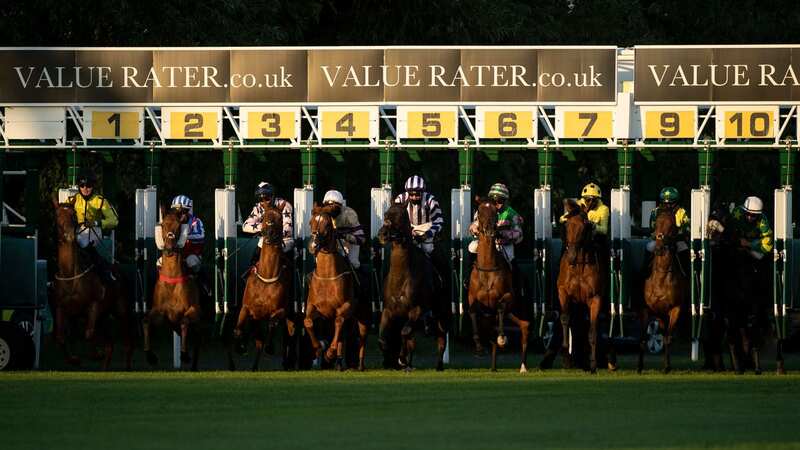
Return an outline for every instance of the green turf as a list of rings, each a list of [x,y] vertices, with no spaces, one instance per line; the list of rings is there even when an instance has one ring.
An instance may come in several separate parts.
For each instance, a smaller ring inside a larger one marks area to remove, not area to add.
[[[283,373],[167,372],[116,373],[52,372],[1,374],[0,384],[0,447],[6,449],[212,449],[299,449],[322,448],[369,449],[427,449],[622,448],[800,448],[800,375],[716,375],[677,373],[666,376],[650,372],[640,376],[627,371],[590,376],[577,372],[533,372],[523,375],[509,370],[494,374],[484,370],[452,370],[442,374],[420,369],[410,374],[382,371],[336,373],[330,372]]]

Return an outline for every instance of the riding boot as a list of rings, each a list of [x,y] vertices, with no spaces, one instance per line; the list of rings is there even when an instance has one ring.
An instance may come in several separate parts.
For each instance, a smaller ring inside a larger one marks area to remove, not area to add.
[[[84,249],[101,278],[104,283],[109,284],[117,280],[112,271],[112,267],[99,253],[96,247],[91,244]]]

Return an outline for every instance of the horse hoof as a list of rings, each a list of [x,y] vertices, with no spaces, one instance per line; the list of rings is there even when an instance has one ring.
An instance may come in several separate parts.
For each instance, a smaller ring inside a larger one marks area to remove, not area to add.
[[[607,364],[608,370],[608,371],[612,372],[616,372],[618,368],[619,367],[615,364],[609,363]]]
[[[597,374],[597,369],[596,367],[592,367],[589,372],[592,374]]]
[[[503,348],[504,348],[507,343],[507,339],[506,336],[502,335],[499,335],[497,338],[497,343],[498,347]]]
[[[664,375],[665,374],[669,374],[671,371],[671,367],[667,366],[668,367],[664,367],[662,371]]]
[[[321,369],[321,359],[322,358],[318,357],[314,359],[312,363],[312,369],[318,370]]]
[[[383,337],[379,337],[381,338],[378,338],[378,345],[381,352],[386,352],[387,348],[387,344],[384,338]]]
[[[439,372],[443,372],[444,370],[444,368],[443,363],[439,362],[438,364],[437,362],[436,371]]]
[[[762,373],[761,369],[757,369],[754,371],[755,375],[761,375]]]
[[[490,370],[491,372],[496,373],[498,371],[496,367],[492,367]]]
[[[366,370],[365,366],[362,363],[360,366],[359,364],[358,371],[361,372],[365,372]]]
[[[785,368],[781,366],[777,368],[776,373],[778,375],[785,375],[786,373]]]
[[[146,357],[147,363],[151,366],[156,366],[158,363],[158,358],[156,354],[152,351],[147,351],[146,353]]]
[[[405,366],[403,369],[404,372],[406,373],[410,373],[414,370],[413,367],[409,366]]]
[[[637,368],[637,374],[641,375],[643,373],[643,369],[641,368]]]
[[[519,371],[521,373],[527,373],[528,371],[528,370],[525,364],[522,364]]]

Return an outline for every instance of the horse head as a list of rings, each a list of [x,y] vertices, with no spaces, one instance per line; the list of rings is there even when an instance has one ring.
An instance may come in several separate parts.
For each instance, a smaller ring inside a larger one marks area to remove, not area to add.
[[[402,204],[393,204],[384,214],[383,224],[378,233],[379,242],[384,246],[389,242],[405,243],[411,240],[412,227],[407,212],[407,203]]]
[[[161,209],[161,220],[160,225],[161,239],[163,242],[163,251],[167,256],[171,256],[180,250],[183,246],[188,236],[188,226],[181,223],[179,213],[174,209],[168,209],[162,206]]]
[[[564,224],[565,234],[565,245],[566,253],[570,265],[575,265],[577,258],[577,253],[578,249],[586,246],[590,240],[591,230],[586,212],[575,199],[565,199],[563,203],[565,211],[566,220]]]
[[[58,243],[67,243],[71,244],[76,241],[77,217],[73,204],[67,202],[63,203],[60,203],[55,200],[53,202],[55,210]]]
[[[497,210],[493,203],[487,200],[482,200],[478,208],[477,214],[478,226],[478,232],[493,239],[495,236],[498,211]]]
[[[674,213],[670,210],[661,210],[656,218],[654,231],[655,241],[655,245],[654,254],[658,256],[662,256],[667,253],[675,243],[675,238],[678,230]]]
[[[315,255],[321,251],[331,253],[335,252],[335,245],[333,219],[325,208],[315,204],[313,208],[309,225],[311,230],[310,237],[309,250]]]
[[[274,245],[281,244],[283,236],[282,216],[280,211],[270,205],[263,211],[264,212],[261,231],[261,235],[265,243],[269,245]]]

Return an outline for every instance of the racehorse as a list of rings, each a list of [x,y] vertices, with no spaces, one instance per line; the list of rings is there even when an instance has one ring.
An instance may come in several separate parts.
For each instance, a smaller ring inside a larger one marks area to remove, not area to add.
[[[154,323],[161,323],[165,318],[172,330],[181,335],[180,352],[181,363],[191,363],[191,370],[197,371],[199,351],[199,333],[197,329],[201,314],[201,308],[199,300],[199,291],[196,281],[188,275],[188,271],[184,266],[181,251],[188,237],[188,224],[181,224],[177,213],[173,209],[167,210],[162,207],[161,212],[162,219],[160,225],[156,227],[156,240],[161,250],[161,265],[153,293],[151,309],[142,320],[144,339],[144,350],[148,363],[153,366],[158,363],[157,355],[151,350],[150,335],[150,326]],[[192,358],[188,352],[188,342],[190,334],[194,341]]]
[[[291,271],[283,255],[282,243],[282,217],[280,211],[270,206],[265,209],[261,233],[262,245],[258,262],[248,277],[238,318],[233,334],[235,341],[241,341],[244,327],[250,320],[256,323],[256,353],[252,368],[253,372],[258,370],[259,361],[263,351],[265,342],[270,342],[280,321],[286,319],[289,292],[291,280]],[[228,353],[230,370],[236,370],[232,355],[233,341]],[[286,323],[289,336],[294,334],[294,322],[288,319]],[[267,336],[263,336],[261,324],[267,322]]]
[[[393,204],[384,214],[383,226],[379,230],[378,237],[382,246],[391,241],[390,267],[384,281],[384,305],[379,328],[379,343],[384,355],[388,356],[390,350],[387,344],[387,332],[397,323],[403,323],[400,333],[401,341],[398,363],[400,367],[410,371],[412,367],[413,355],[416,344],[413,334],[414,328],[422,316],[428,311],[432,311],[436,317],[436,334],[438,346],[438,355],[436,371],[444,370],[443,359],[446,343],[446,335],[448,323],[435,297],[435,282],[429,274],[433,273],[432,264],[421,249],[414,245],[412,235],[412,227],[404,204]]]
[[[713,271],[724,275],[724,282],[713,283],[713,300],[722,302],[722,311],[733,370],[740,374],[744,372],[746,366],[752,366],[756,374],[761,373],[760,350],[766,325],[768,289],[769,283],[763,282],[769,261],[754,258],[749,249],[742,246],[740,237],[731,223],[731,215],[723,208],[719,208],[710,216],[708,224],[708,234],[716,248]],[[778,354],[778,371],[782,373],[783,361],[779,343]],[[752,365],[742,358],[751,358]]]
[[[602,274],[600,256],[600,251],[592,241],[592,228],[584,210],[574,199],[565,199],[564,203],[566,221],[564,225],[565,235],[565,251],[561,258],[557,286],[560,309],[560,319],[562,326],[562,351],[565,367],[572,367],[569,346],[570,304],[580,304],[588,306],[590,323],[588,337],[590,348],[590,371],[595,374],[597,368],[598,326],[598,318],[602,303],[602,297],[605,287],[605,278]],[[548,353],[540,365],[543,369],[550,366],[554,354]],[[614,363],[609,360],[609,370],[615,370]]]
[[[346,338],[342,332],[347,321],[355,315],[357,303],[354,287],[356,274],[350,270],[344,257],[337,251],[338,241],[328,207],[314,205],[310,226],[311,231],[309,249],[316,259],[316,268],[311,275],[304,323],[317,358],[322,357],[322,346],[315,332],[314,320],[319,319],[334,320],[334,334],[329,347],[323,356],[329,362],[336,358],[336,369],[345,371],[344,354],[344,342]],[[365,370],[365,354],[368,326],[367,319],[357,317],[359,337],[359,370]]]
[[[496,356],[498,347],[503,348],[507,342],[504,332],[504,319],[506,315],[521,329],[521,373],[527,372],[527,352],[529,329],[529,321],[519,319],[513,312],[514,294],[510,262],[501,254],[496,245],[497,233],[496,225],[498,211],[491,202],[482,201],[478,209],[478,251],[476,261],[471,272],[468,293],[469,314],[472,322],[474,340],[477,353],[482,350],[481,341],[485,331],[482,322],[477,319],[479,314],[494,317],[497,324],[497,334],[495,339],[491,341],[491,370],[496,372]]]
[[[655,225],[655,246],[651,273],[644,285],[644,304],[640,313],[641,326],[640,347],[637,366],[639,374],[643,370],[644,356],[646,345],[646,331],[650,313],[654,314],[661,320],[666,319],[664,346],[664,365],[663,370],[666,374],[671,370],[670,361],[670,347],[672,336],[678,320],[682,306],[686,299],[688,282],[686,276],[682,271],[677,258],[675,245],[678,229],[675,220],[675,215],[669,211],[661,211],[656,218]]]
[[[86,316],[85,338],[97,345],[102,337],[105,352],[92,354],[93,359],[102,359],[104,371],[110,367],[114,347],[113,338],[107,326],[101,327],[112,314],[122,326],[120,327],[125,353],[125,366],[129,371],[132,366],[133,342],[133,334],[130,305],[119,282],[103,283],[92,265],[86,265],[81,263],[77,241],[78,227],[76,214],[72,203],[59,203],[54,201],[57,230],[57,257],[58,271],[55,276],[54,287],[55,331],[56,340],[64,353],[66,362],[72,365],[80,365],[80,358],[69,352],[66,341],[66,331],[69,319]]]

